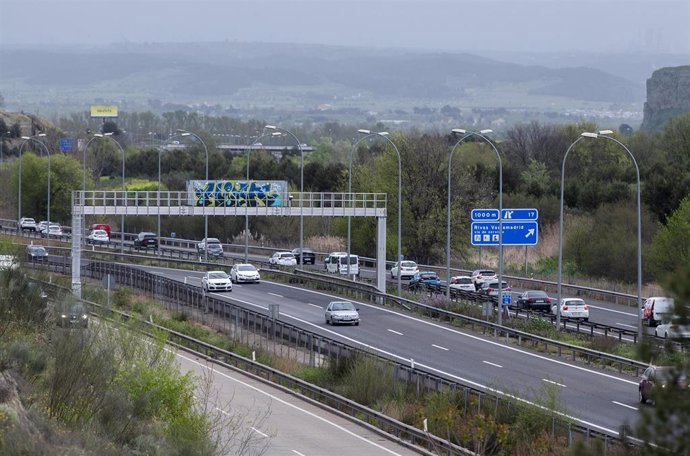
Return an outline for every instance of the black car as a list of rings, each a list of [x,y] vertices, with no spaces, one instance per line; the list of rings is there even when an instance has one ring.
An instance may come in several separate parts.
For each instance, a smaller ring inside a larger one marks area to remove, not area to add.
[[[44,246],[38,245],[28,245],[26,248],[27,260],[34,262],[43,261],[47,261],[48,253]]]
[[[551,299],[546,292],[539,290],[529,290],[522,293],[517,300],[517,307],[520,309],[538,310],[550,312],[551,304]]]
[[[158,248],[158,241],[156,233],[146,232],[140,232],[137,236],[134,241],[134,247],[137,249],[154,249],[154,250]]]
[[[302,248],[302,253],[300,256],[300,249],[295,247],[291,252],[296,258],[298,264],[310,264],[315,265],[316,255],[312,250],[308,248]],[[302,259],[303,256],[303,261]]]

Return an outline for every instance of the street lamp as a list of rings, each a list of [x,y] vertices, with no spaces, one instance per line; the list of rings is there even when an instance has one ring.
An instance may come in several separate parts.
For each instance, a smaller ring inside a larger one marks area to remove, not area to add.
[[[396,261],[401,262],[401,215],[402,211],[401,196],[401,182],[402,178],[401,171],[401,158],[400,153],[397,147],[388,136],[388,132],[373,132],[369,130],[361,129],[357,132],[367,135],[374,135],[382,138],[392,145],[397,154],[398,164],[398,218],[397,225],[398,223],[397,232],[397,254]],[[399,272],[397,279],[397,295],[401,296],[401,275]],[[349,257],[348,262],[349,264]]]
[[[303,257],[303,225],[304,187],[304,153],[302,145],[299,139],[290,131],[283,128],[272,125],[267,125],[263,128],[270,130],[273,130],[277,132],[282,132],[292,137],[297,144],[300,152],[300,200],[299,198],[300,206],[300,242],[299,246],[300,258],[300,264],[303,267],[304,262]]]
[[[450,162],[454,150],[462,141],[471,136],[477,136],[490,145],[496,154],[498,160],[499,168],[499,233],[498,237],[499,243],[499,252],[498,299],[497,323],[500,327],[502,323],[503,306],[502,302],[503,296],[502,288],[503,266],[503,225],[502,221],[503,217],[502,198],[502,162],[500,154],[496,146],[486,135],[494,132],[490,129],[485,129],[478,132],[470,131],[463,129],[453,129],[452,133],[463,135],[451,152],[449,163],[448,197],[447,242],[447,264],[448,282],[450,281],[450,184]],[[448,283],[446,288],[450,288]]]
[[[353,203],[352,196],[352,164],[354,152],[356,151],[358,145],[362,142],[377,135],[365,130],[361,129],[357,132],[365,135],[355,142],[352,147],[349,157],[348,180],[348,198],[350,201],[350,207]],[[350,277],[350,266],[351,244],[351,215],[348,215],[347,220],[347,269],[347,276]]]
[[[562,278],[562,263],[564,208],[564,191],[565,165],[567,157],[572,148],[580,141],[586,138],[596,139],[601,138],[612,141],[624,149],[630,157],[635,167],[637,183],[637,248],[637,294],[638,304],[637,308],[638,312],[638,340],[642,340],[642,315],[639,311],[642,306],[642,259],[641,236],[641,201],[640,176],[638,164],[634,156],[628,148],[621,142],[613,137],[607,136],[614,132],[610,130],[602,130],[598,132],[583,132],[568,148],[563,159],[561,178],[560,209],[559,248],[558,271],[557,296],[558,301],[557,310],[557,328],[560,328],[560,313]]]
[[[25,145],[32,141],[40,144],[43,149],[46,153],[48,157],[48,183],[47,206],[47,215],[48,229],[50,224],[51,194],[51,158],[49,149],[44,143],[35,137],[45,137],[46,133],[40,133],[35,136],[20,136],[24,140],[20,147],[19,156],[19,168],[18,191],[18,215],[17,222],[21,217],[21,206],[22,200],[21,196],[22,184],[22,152]]]
[[[178,133],[183,137],[191,136],[198,140],[203,145],[205,153],[205,179],[208,185],[208,149],[205,143],[200,136],[194,133],[181,129],[177,129],[177,133]],[[206,213],[204,215],[204,237],[206,244],[208,241],[208,217]],[[208,263],[208,249],[206,248],[204,249],[205,257],[204,261]],[[206,210],[206,194],[204,197],[204,213]],[[160,235],[160,231],[158,234]]]
[[[113,132],[102,133],[95,133],[93,137],[102,138],[107,138],[114,142],[121,152],[122,156],[122,167],[121,171],[122,185],[123,196],[126,206],[126,201],[125,172],[125,152],[119,142],[112,137]],[[120,225],[121,235],[120,249],[122,254],[124,253],[124,238],[125,232],[124,211],[121,215],[121,221]]]

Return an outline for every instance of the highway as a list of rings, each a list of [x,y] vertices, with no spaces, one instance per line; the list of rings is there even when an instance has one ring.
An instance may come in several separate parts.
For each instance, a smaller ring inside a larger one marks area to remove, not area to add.
[[[267,312],[268,304],[279,304],[281,320],[353,345],[370,349],[404,362],[414,361],[415,365],[447,378],[478,387],[520,397],[537,402],[546,400],[545,388],[555,388],[566,409],[565,413],[583,423],[615,434],[622,424],[635,422],[637,415],[637,378],[550,357],[540,353],[508,345],[478,334],[365,303],[359,303],[362,324],[357,327],[332,327],[325,324],[323,309],[329,301],[337,298],[324,293],[306,290],[287,285],[263,281],[259,284],[235,285],[234,292],[216,294],[238,305]],[[161,268],[144,268],[150,271],[177,280],[193,284],[199,282],[202,273]]]
[[[325,409],[251,377],[206,361],[181,350],[176,355],[182,372],[191,371],[201,381],[211,380],[211,392],[209,396],[211,414],[237,427],[243,435],[250,436],[252,455],[266,446],[265,456],[308,456],[323,455],[326,449],[337,448],[337,454],[344,456],[378,455],[383,456],[408,456],[420,454],[388,440],[366,428]],[[227,456],[238,454],[235,448],[227,448]]]

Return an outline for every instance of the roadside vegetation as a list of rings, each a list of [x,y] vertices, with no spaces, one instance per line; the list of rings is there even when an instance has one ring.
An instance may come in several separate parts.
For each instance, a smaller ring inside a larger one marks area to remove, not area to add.
[[[262,420],[262,416],[238,416],[222,414],[208,403],[229,410],[228,404],[220,403],[205,378],[180,373],[173,355],[164,349],[166,340],[160,335],[143,343],[134,322],[113,325],[91,320],[88,328],[58,327],[59,311],[71,305],[73,299],[69,295],[53,304],[40,296],[40,286],[33,284],[20,270],[2,270],[0,274],[0,453],[4,456],[72,455],[77,454],[91,455],[212,456],[225,454],[261,454],[263,444],[252,446],[252,439],[242,432],[244,425]]]

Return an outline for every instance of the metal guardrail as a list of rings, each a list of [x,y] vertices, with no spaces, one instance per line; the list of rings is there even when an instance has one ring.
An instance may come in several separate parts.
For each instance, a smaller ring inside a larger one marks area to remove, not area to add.
[[[227,323],[227,331],[234,334],[248,330],[260,335],[259,348],[265,339],[268,346],[270,338],[285,341],[311,353],[309,358],[311,362],[320,357],[349,357],[354,355],[373,358],[391,367],[395,377],[415,386],[418,390],[448,390],[458,392],[465,399],[465,408],[471,406],[491,413],[501,405],[511,407],[512,402],[519,399],[502,395],[495,391],[487,391],[445,378],[380,354],[373,353],[366,348],[360,349],[281,321],[268,315],[242,307],[206,294],[198,287],[153,274],[131,266],[100,262],[91,262],[87,268],[92,277],[98,279],[107,274],[114,274],[118,283],[145,290],[161,299],[173,302],[218,318]],[[592,437],[602,439],[605,445],[622,440],[618,437],[609,435],[592,426],[574,423],[558,414],[552,414],[552,433],[558,429],[568,435],[568,441],[573,442],[572,432],[583,435],[588,439]],[[439,439],[432,443],[426,433],[421,442],[430,450],[442,449],[448,454],[468,454],[466,450]],[[204,343],[202,353],[210,357],[228,361],[224,356],[230,355],[232,360],[246,359]],[[326,391],[318,391],[319,395],[344,405],[341,411],[356,414],[361,406],[348,400],[343,401]],[[361,284],[360,292],[369,292],[367,285]],[[190,341],[188,336],[180,335],[180,341]],[[288,274],[280,271],[269,271],[278,274]],[[380,426],[381,420],[374,423]]]

